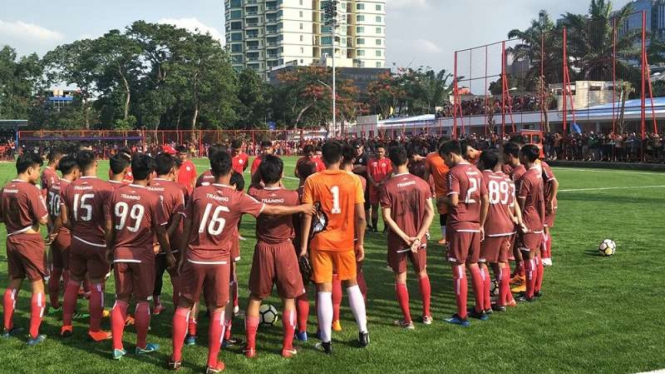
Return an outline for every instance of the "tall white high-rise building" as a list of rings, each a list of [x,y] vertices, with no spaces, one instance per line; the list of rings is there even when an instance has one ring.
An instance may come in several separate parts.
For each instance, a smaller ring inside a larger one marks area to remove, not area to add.
[[[331,27],[325,25],[323,8],[329,0],[225,0],[226,40],[235,69],[250,68],[267,77],[268,72],[275,67],[290,65],[330,64],[333,51],[333,37]],[[386,15],[385,0],[338,0],[337,5],[339,27],[336,30],[335,54],[337,67],[357,67],[380,68],[385,67]]]

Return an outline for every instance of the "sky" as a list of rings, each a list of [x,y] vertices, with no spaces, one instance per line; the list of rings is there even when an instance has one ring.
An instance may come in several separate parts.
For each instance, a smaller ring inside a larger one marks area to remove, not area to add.
[[[585,13],[591,0],[387,0],[387,35],[386,66],[415,67],[422,66],[452,71],[454,51],[504,40],[511,29],[526,29],[541,8],[547,10],[554,20],[567,11],[573,13]],[[65,0],[61,1],[43,0],[0,0],[3,5],[0,14],[0,45],[10,44],[22,55],[35,52],[41,55],[58,45],[68,43],[78,39],[97,37],[112,29],[122,29],[136,20],[174,24],[180,27],[207,31],[214,37],[222,40],[224,32],[224,17],[223,0]],[[625,4],[627,0],[616,0],[615,8]]]

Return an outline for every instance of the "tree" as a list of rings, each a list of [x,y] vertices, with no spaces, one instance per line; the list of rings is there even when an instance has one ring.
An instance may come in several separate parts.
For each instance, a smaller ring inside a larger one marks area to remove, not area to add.
[[[246,69],[240,72],[238,79],[237,94],[239,102],[236,110],[238,118],[235,127],[241,129],[260,129],[265,128],[268,117],[268,111],[270,103],[270,95],[269,93],[270,87],[254,70]]]
[[[15,50],[9,46],[5,46],[0,51],[0,118],[7,119],[31,119],[40,106],[40,101],[39,92],[44,89],[43,83],[41,79],[43,70],[39,57],[35,54],[30,55],[18,58]]]

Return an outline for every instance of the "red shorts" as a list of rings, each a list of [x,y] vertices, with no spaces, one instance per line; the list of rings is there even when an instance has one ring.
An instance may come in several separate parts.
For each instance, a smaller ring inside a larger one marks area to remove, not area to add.
[[[278,294],[281,298],[288,299],[293,299],[305,293],[302,277],[300,273],[298,259],[295,253],[292,243],[290,241],[280,244],[269,244],[260,242],[256,244],[249,280],[249,289],[252,294],[257,297],[263,299],[270,296],[274,284],[276,284]]]
[[[369,201],[371,205],[374,205],[379,204],[380,200],[380,194],[383,189],[383,187],[381,187],[377,188],[372,185],[368,185],[369,193]]]
[[[27,277],[29,281],[33,282],[42,279],[48,274],[46,266],[45,255],[45,247],[44,240],[40,234],[19,234],[14,236],[8,236],[6,242],[8,269],[9,275],[11,279],[24,279]]]
[[[106,247],[100,247],[84,243],[76,238],[72,238],[70,250],[70,259],[69,268],[72,276],[78,278],[84,278],[88,274],[89,278],[94,280],[99,279],[104,279],[111,269],[105,258]]]
[[[153,295],[155,280],[155,261],[145,261],[140,263],[130,262],[114,262],[114,274],[115,280],[116,298],[123,299],[132,296],[138,301],[143,301],[147,300]]]
[[[479,261],[480,253],[480,232],[459,232],[449,228],[447,234],[449,238],[448,247],[448,261],[462,264],[467,263],[476,263]]]
[[[526,234],[522,234],[521,238],[522,248],[520,249],[532,252],[540,249],[542,241],[543,233],[528,233]]]
[[[190,259],[184,262],[180,276],[181,284],[181,296],[193,303],[199,300],[203,291],[207,305],[217,308],[222,308],[228,303],[229,297],[231,260],[229,255],[225,259],[214,263],[192,263]]]
[[[557,210],[558,209],[553,209],[555,210],[551,213],[546,213],[545,218],[544,226],[551,228],[554,227]]]
[[[479,262],[483,262],[496,263],[500,262],[507,263],[512,244],[512,235],[507,236],[491,237],[485,236],[485,239],[481,243],[481,252]]]
[[[416,273],[419,273],[426,269],[427,261],[427,253],[426,248],[420,248],[417,253],[414,253],[409,249],[402,246],[392,246],[390,244],[387,253],[387,261],[389,265],[395,273],[403,273],[407,271],[407,260],[411,262]]]
[[[69,231],[60,231],[55,239],[51,244],[52,264],[53,268],[60,269],[69,270],[69,261],[71,241],[71,235]]]

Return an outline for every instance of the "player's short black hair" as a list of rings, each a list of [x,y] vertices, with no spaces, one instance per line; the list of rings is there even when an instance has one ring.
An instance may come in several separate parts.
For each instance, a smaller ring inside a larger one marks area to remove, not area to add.
[[[119,151],[118,153],[111,157],[109,161],[111,172],[115,175],[120,174],[129,167],[131,163],[131,159],[127,157],[127,155]]]
[[[183,162],[179,157],[176,157],[175,160],[175,165],[177,171],[181,166],[182,166]]]
[[[60,159],[59,166],[58,164],[58,169],[62,174],[64,176],[70,174],[74,169],[79,167],[76,159],[72,156],[67,155]]]
[[[460,145],[460,147],[463,157],[464,155],[465,157],[468,150],[468,148],[472,146],[471,145],[469,141],[465,139],[459,141]]]
[[[355,150],[350,144],[346,143],[342,145],[342,157],[343,159],[342,163],[343,165],[354,164],[356,157]]]
[[[261,148],[271,148],[273,145],[271,141],[265,140],[261,142]]]
[[[462,150],[460,142],[457,140],[450,140],[446,142],[445,142],[440,146],[439,151],[439,155],[442,156],[452,153],[458,155],[462,155]]]
[[[395,166],[402,166],[407,164],[408,160],[407,153],[406,149],[402,146],[394,146],[389,149],[389,158]]]
[[[334,141],[327,141],[322,148],[324,164],[329,165],[334,164],[338,162],[342,159],[342,146],[340,142]]]
[[[37,154],[31,152],[22,154],[17,160],[16,163],[17,174],[21,174],[26,172],[29,168],[34,167],[41,167],[43,164],[43,159]]]
[[[177,154],[178,153],[188,153],[187,147],[183,145],[180,145],[176,147]]]
[[[174,167],[175,163],[174,157],[172,155],[164,153],[160,153],[155,157],[157,175],[165,175],[169,174]]]
[[[314,153],[314,148],[313,146],[308,144],[303,149],[303,154],[306,155],[310,153]]]
[[[132,158],[131,164],[132,170],[132,174],[135,180],[142,181],[147,180],[151,173],[155,171],[156,167],[156,163],[154,159],[149,155],[140,153],[136,153]]]
[[[310,175],[314,174],[317,172],[317,168],[316,163],[315,163],[311,161],[306,161],[308,162],[303,162],[297,165],[297,168],[298,174],[302,180],[303,180],[307,179]]]
[[[77,154],[76,159],[80,169],[82,172],[88,170],[93,167],[96,160],[96,156],[94,152],[89,150],[80,150]]]
[[[242,146],[243,141],[240,139],[236,139],[232,141],[231,146],[234,149],[240,149]]]
[[[284,165],[282,160],[279,157],[271,155],[267,155],[263,157],[263,158],[261,163],[259,167],[259,171],[262,179],[265,184],[273,184],[278,182],[282,178]]]
[[[243,191],[245,186],[245,181],[242,174],[234,171],[231,177],[230,181],[230,185],[236,187],[234,188],[238,191]]]
[[[229,153],[225,151],[220,151],[213,154],[210,159],[211,171],[213,175],[217,178],[223,176],[228,175],[232,169],[232,159]]]
[[[529,145],[525,145],[520,151],[521,155],[525,158],[530,162],[534,162],[538,159],[540,155],[540,151],[538,147],[536,145],[530,144]]]
[[[379,148],[383,148],[385,151],[386,147],[383,143],[378,143],[376,146],[377,151]]]
[[[503,154],[506,155],[510,155],[516,158],[518,158],[519,157],[520,147],[518,144],[511,142],[507,143],[503,146]]]
[[[226,149],[220,144],[214,144],[208,147],[208,158],[210,159],[214,153],[221,151],[223,151]]]
[[[48,155],[48,160],[49,164],[51,164],[55,162],[57,160],[63,157],[63,152],[57,149],[54,149],[50,151]]]
[[[487,150],[483,151],[480,157],[480,161],[482,164],[483,168],[489,170],[494,169],[494,168],[499,162],[499,154],[494,150]]]
[[[91,143],[90,142],[86,140],[83,140],[79,142],[79,150],[84,150],[86,148],[91,147]]]
[[[522,135],[518,134],[513,136],[512,136],[509,141],[509,142],[514,143],[521,147],[525,145],[528,142],[526,137]]]

